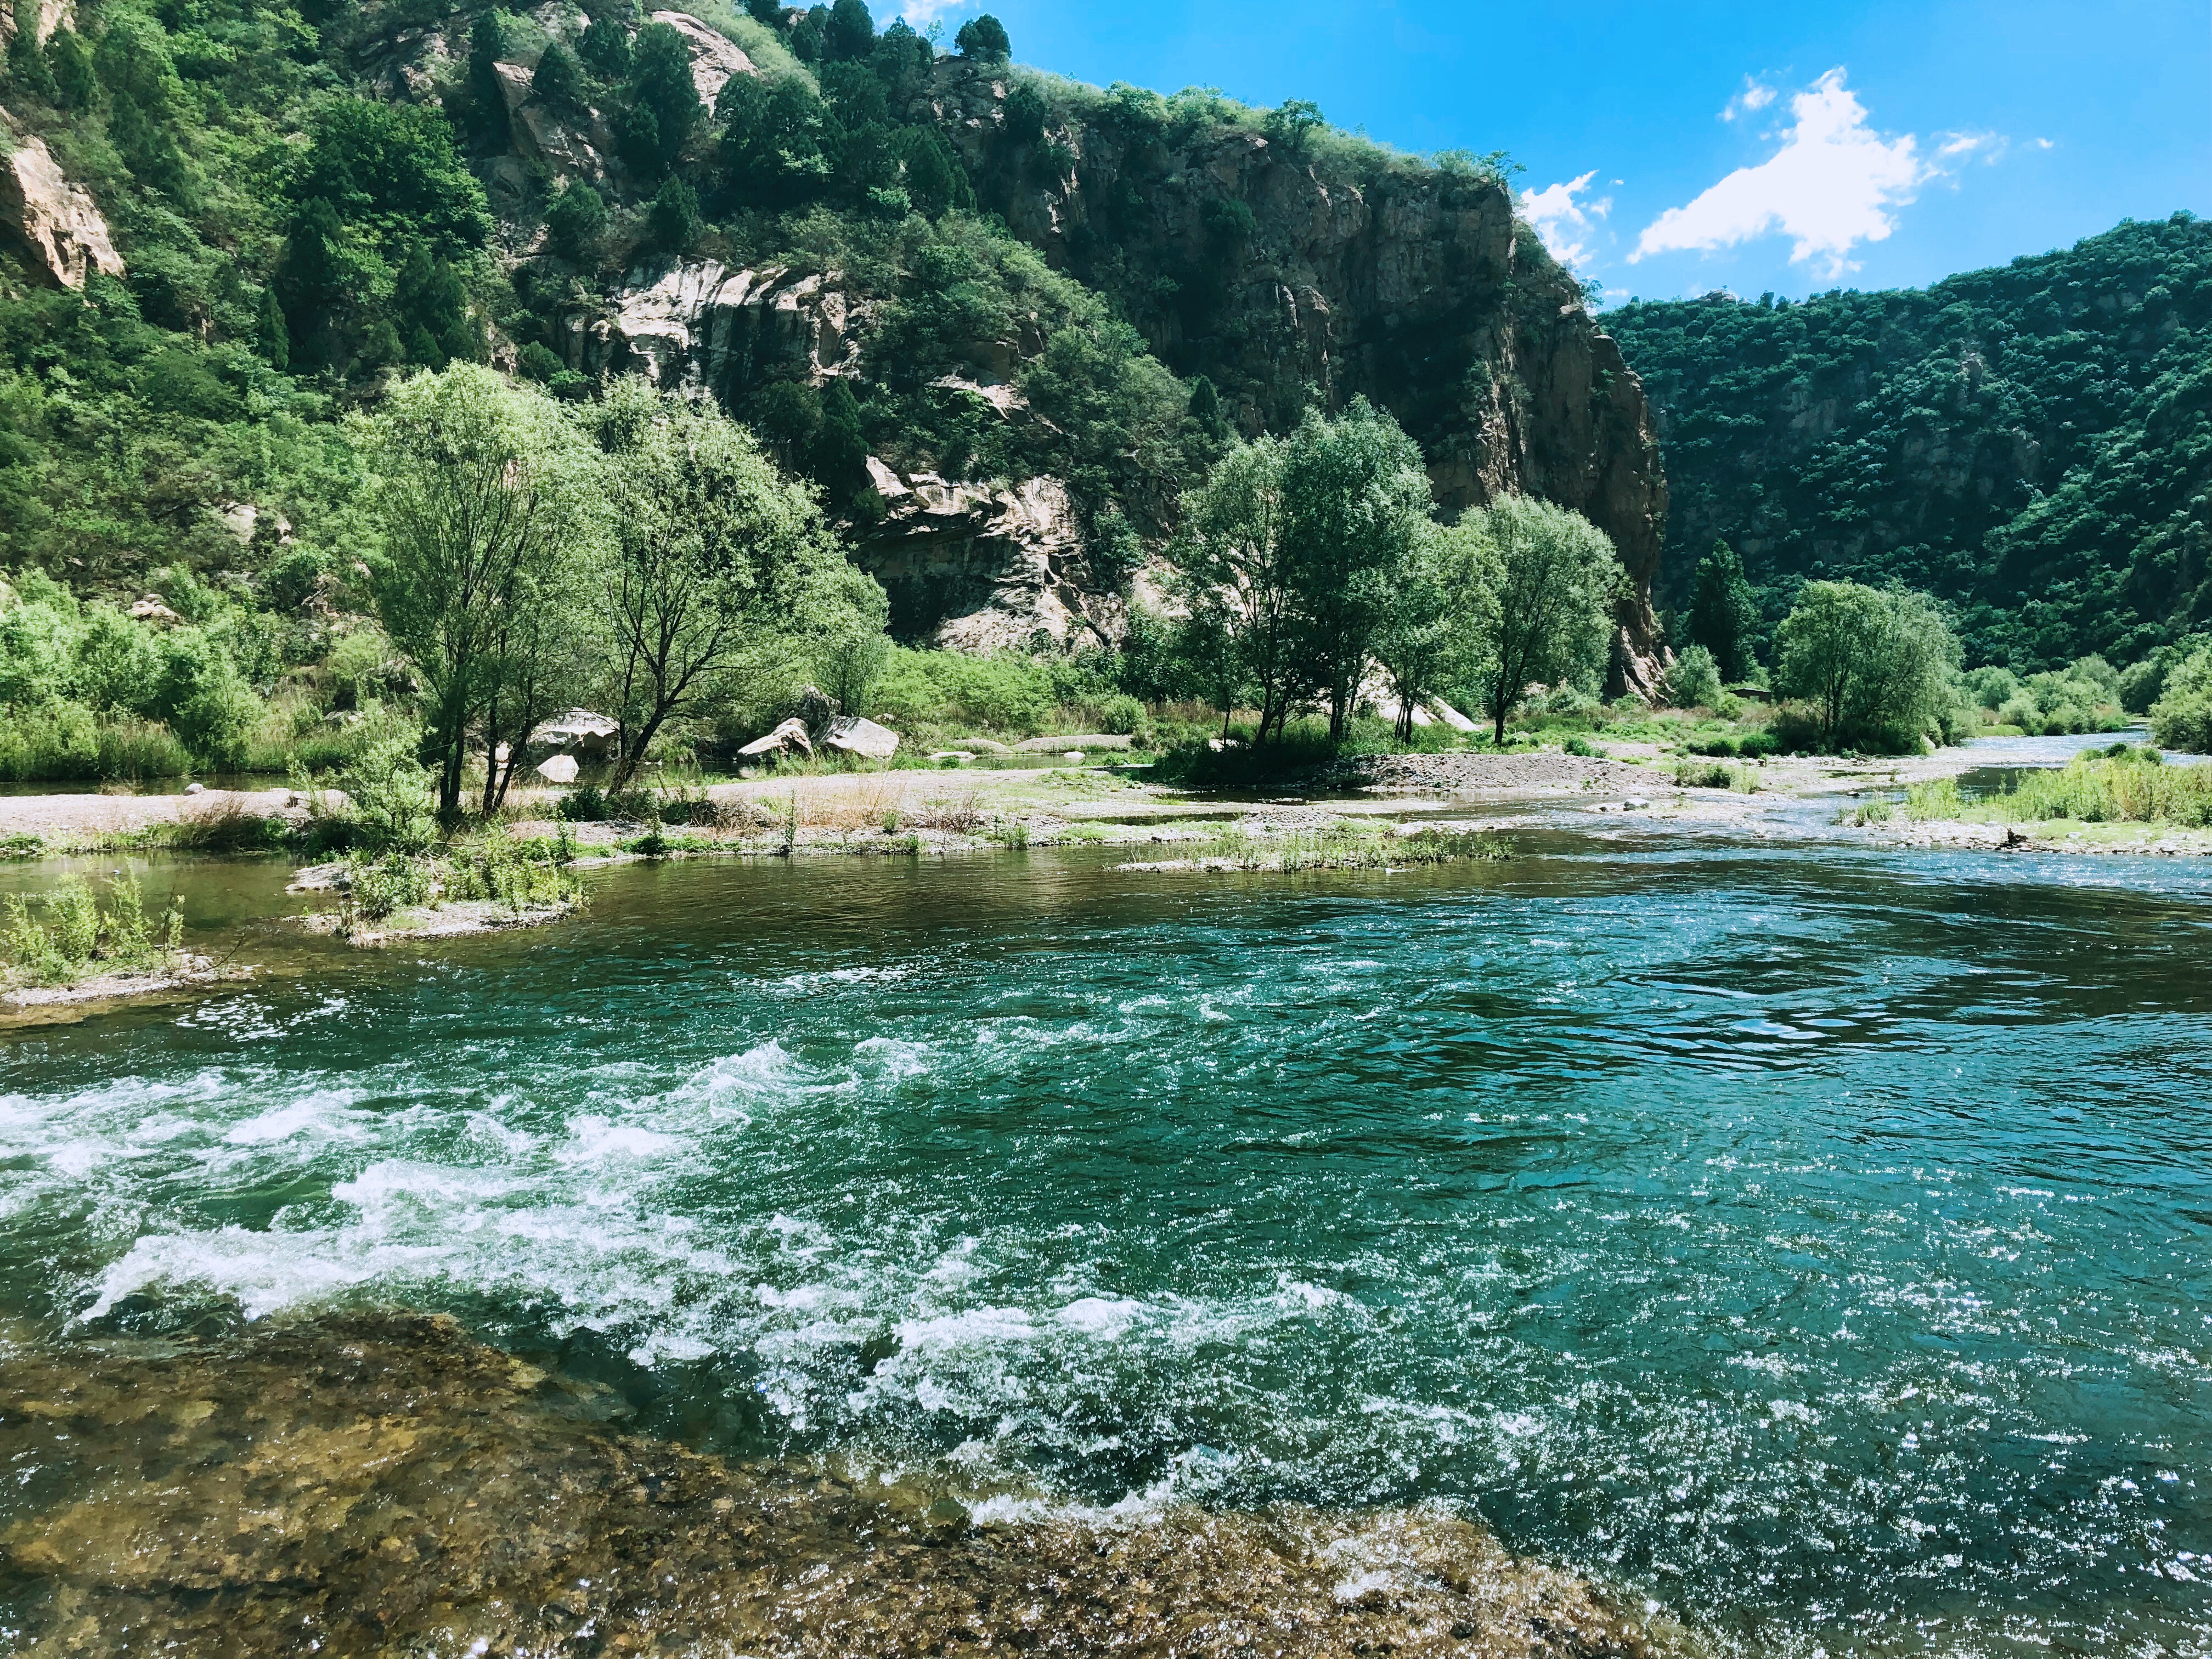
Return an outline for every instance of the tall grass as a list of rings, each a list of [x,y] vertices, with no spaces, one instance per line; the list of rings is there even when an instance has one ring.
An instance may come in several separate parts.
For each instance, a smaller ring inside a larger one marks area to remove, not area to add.
[[[191,769],[191,757],[165,724],[124,717],[99,717],[75,703],[36,709],[18,708],[0,718],[0,781],[108,781],[182,775]]]
[[[1907,794],[1905,814],[1915,820],[1976,819],[2006,823],[2065,819],[2087,823],[2166,823],[2190,828],[2212,827],[2212,767],[2167,767],[2159,763],[2156,752],[2115,745],[2112,751],[2078,757],[2064,769],[2026,772],[2008,791],[1977,800],[1968,800],[1951,778],[1913,786]]]
[[[1427,866],[1462,861],[1493,861],[1510,856],[1510,843],[1494,833],[1428,828],[1401,835],[1394,823],[1339,819],[1316,830],[1301,830],[1273,837],[1255,836],[1237,825],[1220,828],[1192,849],[1194,860],[1247,870],[1295,872],[1324,870],[1358,870]]]

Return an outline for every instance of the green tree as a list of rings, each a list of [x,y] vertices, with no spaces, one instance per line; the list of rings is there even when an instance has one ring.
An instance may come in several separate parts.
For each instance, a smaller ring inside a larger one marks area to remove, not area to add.
[[[2212,753],[2212,645],[2202,645],[2168,670],[2159,698],[2151,705],[2150,718],[2155,739],[2163,747],[2185,752]]]
[[[673,175],[662,181],[647,215],[647,235],[653,247],[678,255],[687,251],[699,236],[703,227],[696,195],[690,184]]]
[[[1490,592],[1482,665],[1476,681],[1482,706],[1492,719],[1494,743],[1504,744],[1506,722],[1533,684],[1594,682],[1603,674],[1614,629],[1613,610],[1621,570],[1610,538],[1578,514],[1531,497],[1510,495],[1468,516],[1489,550],[1482,563]]]
[[[547,45],[532,74],[532,97],[554,111],[572,116],[582,113],[586,105],[583,70],[575,53],[564,43],[556,40]]]
[[[1431,523],[1431,498],[1419,451],[1390,416],[1357,397],[1341,416],[1329,417],[1310,409],[1281,447],[1282,542],[1294,592],[1300,650],[1328,708],[1331,741],[1340,740],[1358,697],[1374,641],[1392,592]]]
[[[475,126],[479,137],[494,148],[505,148],[511,141],[511,125],[504,84],[497,66],[508,54],[517,21],[509,14],[495,7],[477,14],[471,25],[469,64],[469,87]]]
[[[465,290],[453,266],[433,253],[428,243],[416,241],[410,249],[394,284],[391,316],[410,364],[437,368],[452,361],[476,361],[483,355],[482,332],[468,317]]]
[[[583,65],[601,82],[611,84],[625,81],[630,69],[632,52],[630,36],[619,20],[610,13],[604,13],[590,22],[578,40],[578,55]]]
[[[58,90],[49,61],[37,33],[40,8],[37,0],[15,0],[14,26],[6,52],[7,81],[12,91],[51,101],[58,100]]]
[[[1005,27],[994,15],[981,14],[963,22],[955,36],[956,49],[962,57],[983,62],[1003,63],[1011,58],[1011,42]]]
[[[341,222],[359,225],[378,240],[427,240],[439,255],[450,258],[484,244],[492,226],[482,185],[470,173],[453,146],[452,130],[434,108],[344,97],[318,105],[308,120],[309,145],[292,181],[290,195],[302,207],[319,199],[329,204]]]
[[[716,151],[726,192],[740,206],[780,208],[812,200],[823,191],[832,173],[830,115],[821,98],[796,76],[765,84],[759,77],[732,77],[718,99],[717,110],[721,125]]]
[[[973,209],[974,198],[971,185],[956,155],[933,128],[915,127],[904,130],[898,143],[903,167],[903,186],[915,208],[933,220],[951,209]]]
[[[714,411],[632,378],[617,383],[591,417],[600,445],[610,456],[616,531],[605,593],[606,625],[613,643],[611,697],[623,733],[615,783],[627,781],[665,723],[697,709],[765,635],[793,632],[795,620],[817,615],[820,592],[836,587],[846,565],[806,489],[779,476],[745,429]]]
[[[1810,705],[1822,746],[1832,749],[1847,744],[1893,750],[1917,749],[1923,737],[1940,732],[1955,697],[1960,645],[1929,596],[1900,588],[1879,590],[1852,582],[1807,583],[1778,633],[1777,686],[1784,695],[1803,699]]]
[[[592,186],[580,180],[570,180],[547,209],[546,223],[549,246],[554,252],[574,264],[587,268],[597,264],[609,216],[603,198]]]
[[[271,367],[281,371],[289,368],[289,325],[273,285],[263,288],[257,310],[257,349]]]
[[[874,21],[866,0],[834,0],[824,33],[823,55],[832,61],[866,58],[875,43]]]
[[[107,125],[110,136],[133,174],[145,185],[161,191],[187,211],[197,206],[197,196],[177,134],[177,125],[186,96],[159,25],[126,11],[113,18],[94,54],[94,74],[108,93]]]
[[[1203,485],[1184,501],[1184,524],[1173,553],[1181,597],[1192,620],[1193,644],[1211,660],[1206,678],[1218,697],[1248,695],[1255,700],[1261,716],[1255,743],[1265,745],[1311,694],[1316,682],[1304,653],[1296,569],[1285,544],[1284,441],[1266,436],[1236,447],[1211,469]],[[1222,702],[1225,723],[1233,705]]]
[[[70,27],[57,28],[46,41],[46,53],[57,103],[64,109],[80,111],[89,107],[97,92],[97,80],[91,53],[88,51],[81,36]]]
[[[626,159],[650,177],[657,177],[672,168],[706,118],[692,74],[690,52],[682,34],[668,24],[648,23],[635,36],[626,100],[619,125]]]
[[[1480,624],[1484,606],[1492,599],[1491,585],[1482,580],[1474,558],[1483,549],[1471,532],[1458,527],[1431,530],[1420,536],[1384,596],[1371,650],[1396,706],[1395,735],[1401,743],[1412,738],[1415,711],[1427,696],[1473,678],[1472,654],[1486,634]]]
[[[382,556],[373,580],[376,606],[386,632],[413,665],[422,684],[426,756],[434,768],[439,813],[449,822],[459,813],[471,726],[492,712],[495,698],[516,676],[517,611],[560,586],[556,571],[595,544],[596,466],[556,405],[540,394],[510,386],[488,368],[458,363],[399,383],[356,430],[377,480],[371,496],[383,531]]]
[[[1755,667],[1752,642],[1759,624],[1759,607],[1738,555],[1723,541],[1716,541],[1698,568],[1688,629],[1689,642],[1710,651],[1724,682],[1741,682]]]

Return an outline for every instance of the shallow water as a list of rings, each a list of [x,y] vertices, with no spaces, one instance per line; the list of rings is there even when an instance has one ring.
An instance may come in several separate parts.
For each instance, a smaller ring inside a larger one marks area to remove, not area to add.
[[[1009,1522],[1087,1507],[1391,1510],[1440,1501],[1492,1526],[1508,1546],[1583,1571],[1749,1650],[2207,1650],[2212,1543],[2212,878],[2193,864],[1734,845],[1662,836],[1601,845],[1554,832],[1507,865],[1333,878],[1127,875],[1107,853],[617,869],[574,927],[364,958],[303,955],[293,976],[203,1004],[12,1036],[0,1062],[0,1283],[38,1337],[173,1330],[216,1308],[258,1319],[374,1305],[450,1312],[503,1346],[625,1395],[636,1427],[738,1458],[816,1458],[912,1477]]]

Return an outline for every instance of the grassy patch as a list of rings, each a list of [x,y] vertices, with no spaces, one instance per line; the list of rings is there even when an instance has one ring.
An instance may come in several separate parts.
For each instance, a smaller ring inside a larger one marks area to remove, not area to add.
[[[1255,836],[1240,826],[1223,827],[1192,848],[1190,856],[1202,864],[1244,870],[1285,872],[1417,867],[1464,861],[1496,861],[1510,856],[1511,842],[1494,832],[1423,829],[1401,836],[1394,823],[1340,818],[1316,830],[1298,830],[1279,836]]]
[[[482,900],[516,914],[533,909],[580,908],[585,901],[581,884],[556,846],[542,842],[518,842],[496,829],[478,838],[456,842],[435,853],[387,852],[376,857],[349,856],[337,914],[339,933],[350,936],[407,911],[434,909],[454,903]]]
[[[1912,787],[1906,798],[1906,815],[1917,821],[2128,823],[2166,823],[2190,828],[2212,827],[2212,767],[2164,767],[2154,751],[2117,744],[2104,751],[2080,756],[2063,769],[2026,772],[2010,790],[1978,799],[1967,799],[1953,779],[1941,779]]]

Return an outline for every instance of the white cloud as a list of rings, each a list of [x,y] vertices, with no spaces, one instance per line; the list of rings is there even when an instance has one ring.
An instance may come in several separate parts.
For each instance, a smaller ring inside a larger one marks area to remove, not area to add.
[[[1666,210],[1641,233],[1631,263],[1652,254],[1729,247],[1778,230],[1793,237],[1792,263],[1816,262],[1831,278],[1856,268],[1847,255],[1859,243],[1885,240],[1894,228],[1896,209],[1914,200],[1921,186],[1942,169],[1923,159],[1912,134],[1886,139],[1868,126],[1865,111],[1838,68],[1790,100],[1793,124],[1780,134],[1781,147],[1764,162],[1734,172],[1685,205]]]
[[[1770,106],[1778,95],[1775,88],[1759,82],[1747,76],[1743,90],[1725,106],[1721,114],[1722,120],[1732,122],[1746,115],[1753,113]]]
[[[1553,256],[1571,269],[1585,264],[1593,253],[1589,240],[1595,228],[1595,221],[1604,218],[1612,206],[1610,198],[1579,202],[1576,198],[1588,187],[1595,175],[1595,168],[1573,179],[1553,184],[1542,190],[1523,189],[1519,198],[1522,216],[1537,231]]]
[[[2009,141],[2003,135],[1984,132],[1948,132],[1937,135],[1937,161],[1960,161],[1978,156],[1986,164],[1994,164],[2003,157],[2009,147]]]

